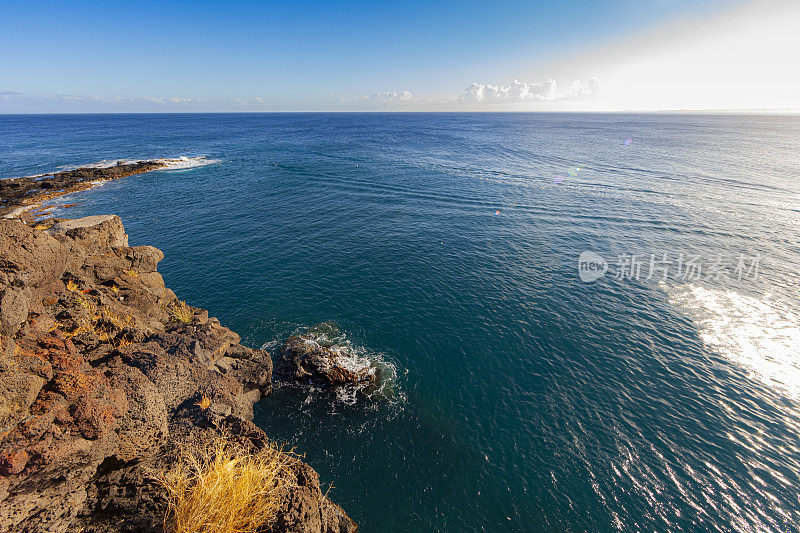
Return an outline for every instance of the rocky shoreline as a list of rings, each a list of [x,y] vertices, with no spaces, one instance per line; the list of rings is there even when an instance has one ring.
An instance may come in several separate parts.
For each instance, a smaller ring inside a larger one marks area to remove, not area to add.
[[[100,532],[163,531],[167,498],[152,474],[172,464],[182,444],[224,435],[257,450],[269,442],[265,433],[251,422],[253,405],[271,390],[273,364],[269,353],[240,345],[240,337],[204,311],[186,305],[166,286],[156,267],[164,254],[151,246],[129,246],[120,217],[110,215],[70,220],[45,220],[33,227],[19,220],[0,219],[0,492],[0,531]],[[295,483],[283,493],[277,519],[267,531],[340,533],[357,531],[356,523],[322,493],[317,473],[299,459],[290,466]],[[328,364],[319,351],[302,354],[296,342],[288,348],[297,367],[307,354]],[[72,173],[57,185],[73,180],[76,187],[98,177]],[[30,199],[23,183],[16,198]],[[357,379],[376,379],[356,374]]]
[[[167,167],[168,163],[163,160],[144,160],[142,161],[117,161],[114,165],[82,167],[46,175],[0,179],[0,217],[19,216],[43,202],[65,195],[90,188],[98,182],[112,180],[161,169]]]

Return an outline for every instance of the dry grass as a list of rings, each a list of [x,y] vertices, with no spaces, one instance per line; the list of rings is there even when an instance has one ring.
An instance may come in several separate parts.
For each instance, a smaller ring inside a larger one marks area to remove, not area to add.
[[[80,291],[80,287],[79,286],[73,279],[69,279],[66,284],[66,287],[68,291],[72,292],[76,292]]]
[[[285,488],[297,482],[287,469],[296,459],[290,454],[283,453],[281,449],[270,445],[255,453],[249,453],[243,447],[225,439],[218,438],[204,446],[184,449],[176,465],[171,469],[156,476],[168,494],[168,508],[163,529],[173,533],[238,533],[253,532],[275,521],[280,502],[281,494]]]
[[[101,306],[100,311],[101,319],[110,324],[115,328],[119,330],[130,329],[135,325],[135,320],[131,314],[126,314],[124,315],[116,313],[106,306]]]
[[[201,398],[195,405],[201,409],[205,410],[209,408],[212,402],[211,399],[203,395]]]
[[[104,324],[102,324],[94,327],[94,332],[98,339],[102,342],[110,342],[115,337],[116,333],[114,329]]]
[[[190,322],[194,314],[194,313],[191,307],[187,305],[184,301],[176,300],[169,305],[168,310],[172,318],[178,321],[183,322]]]
[[[133,343],[130,338],[124,335],[119,335],[112,338],[108,341],[109,343],[114,349],[119,350]]]
[[[76,298],[76,305],[84,311],[75,319],[71,328],[69,324],[61,323],[55,326],[71,338],[86,333],[94,333],[101,342],[108,342],[116,348],[129,344],[129,340],[117,335],[131,329],[135,326],[135,318],[130,314],[120,314],[115,312],[110,308],[104,305],[97,306],[92,300],[79,295]]]
[[[88,315],[93,316],[97,315],[97,308],[93,301],[82,297],[78,296],[76,302],[77,300],[77,305],[81,307]]]

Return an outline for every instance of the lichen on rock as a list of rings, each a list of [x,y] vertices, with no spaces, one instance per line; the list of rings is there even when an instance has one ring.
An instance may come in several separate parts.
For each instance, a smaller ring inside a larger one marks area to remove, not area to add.
[[[256,447],[269,441],[263,431],[251,423],[253,404],[271,391],[272,361],[268,353],[241,345],[241,338],[203,310],[188,306],[187,320],[177,320],[171,310],[178,300],[155,269],[164,254],[150,246],[129,247],[121,220],[116,215],[56,221],[40,230],[16,220],[0,220],[0,531],[105,532],[162,530],[166,500],[150,474],[155,470],[169,465],[181,443],[216,435],[242,440]],[[306,481],[285,494],[273,531],[332,532],[356,531],[356,524],[321,492],[317,475],[307,464],[297,462],[297,477]]]

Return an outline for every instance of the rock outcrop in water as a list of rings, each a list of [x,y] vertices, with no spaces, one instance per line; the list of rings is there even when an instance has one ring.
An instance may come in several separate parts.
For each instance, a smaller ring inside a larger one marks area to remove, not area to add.
[[[375,384],[380,378],[380,374],[377,368],[364,359],[358,359],[349,354],[344,354],[337,346],[321,343],[318,338],[310,334],[292,336],[285,341],[281,349],[279,366],[277,372],[283,378],[290,381],[309,382],[333,386],[339,386],[353,384]]]
[[[269,354],[240,345],[240,337],[203,310],[185,306],[165,284],[156,267],[163,253],[152,246],[129,246],[120,219],[114,215],[61,221],[40,230],[14,220],[0,220],[0,512],[0,531],[98,532],[160,531],[166,505],[165,495],[151,474],[174,461],[180,443],[221,435],[261,448],[268,437],[251,422],[253,404],[271,389],[272,363]],[[338,533],[356,531],[356,524],[321,492],[317,473],[299,460],[291,466],[297,482],[282,497],[282,507],[273,531]]]
[[[63,195],[89,188],[93,182],[117,179],[133,175],[160,169],[167,166],[165,162],[157,160],[148,160],[144,161],[119,161],[115,165],[100,167],[84,167],[55,173],[50,175],[4,179],[0,179],[0,216],[6,216],[18,208],[31,205]]]

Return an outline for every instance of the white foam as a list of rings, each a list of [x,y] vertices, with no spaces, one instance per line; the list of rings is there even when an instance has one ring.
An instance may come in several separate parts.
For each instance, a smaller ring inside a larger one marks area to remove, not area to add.
[[[167,166],[164,170],[185,170],[209,165],[218,163],[222,160],[209,158],[205,156],[191,157],[182,156],[176,159],[158,159],[154,161],[164,162]]]
[[[748,371],[749,375],[773,388],[781,390],[800,400],[800,316],[795,308],[785,301],[767,293],[761,299],[729,290],[716,290],[692,284],[687,286],[671,289],[670,301],[686,312],[695,322],[701,339],[716,352]]]
[[[218,163],[222,160],[209,158],[205,156],[195,156],[191,157],[185,156],[181,156],[177,158],[132,159],[123,159],[105,160],[83,165],[66,168],[63,169],[89,168],[108,168],[120,164],[131,164],[144,161],[149,162],[158,162],[163,163],[167,166],[159,170],[184,170]]]
[[[26,205],[18,207],[14,209],[8,213],[2,217],[8,219],[12,218],[16,218],[22,215],[22,214],[35,207],[37,207],[37,204],[29,204],[31,205]]]
[[[363,372],[369,375],[374,375],[377,370],[370,359],[363,351],[355,347],[342,335],[335,338],[331,338],[324,334],[303,340],[306,345],[318,347],[322,345],[327,345],[334,353],[334,359],[331,363],[336,366],[352,372],[359,373]]]
[[[214,159],[203,156],[195,156],[193,157],[181,156],[177,158],[163,158],[139,160],[135,159],[126,160],[122,159],[104,160],[92,163],[76,166],[64,166],[59,168],[58,172],[80,168],[108,168],[120,164],[131,164],[143,161],[164,163],[166,166],[156,170],[169,171],[183,171],[213,164],[220,163],[221,159]],[[39,206],[42,201],[18,207],[3,216],[3,218],[17,218],[29,210]],[[100,179],[90,182],[91,189],[99,186],[109,180]],[[30,178],[39,178],[47,176],[51,176],[55,173],[51,173],[39,174],[26,177]]]
[[[326,346],[335,353],[335,360],[333,364],[354,372],[365,372],[371,375],[381,372],[376,389],[372,383],[362,383],[352,384],[335,388],[335,396],[339,402],[352,405],[356,403],[359,393],[369,390],[368,396],[372,398],[386,400],[393,405],[401,405],[406,398],[399,388],[397,367],[386,355],[368,350],[364,347],[353,344],[335,325],[328,323],[323,323],[310,328],[302,327],[295,330],[294,335],[304,335],[304,343],[313,346]],[[261,349],[264,350],[277,347],[278,343],[274,340],[264,344]],[[324,392],[326,389],[310,386],[309,393]]]
[[[162,162],[167,166],[157,170],[183,170],[215,164],[223,162],[221,159],[215,159],[204,156],[180,156],[176,158],[131,159],[115,159],[103,160],[91,163],[76,165],[66,165],[58,167],[56,171],[33,175],[23,176],[27,178],[40,178],[54,175],[55,173],[83,168],[107,168],[121,164],[131,164],[141,162]],[[17,177],[9,177],[4,179],[14,179]],[[92,183],[98,183],[104,180],[100,180]]]

